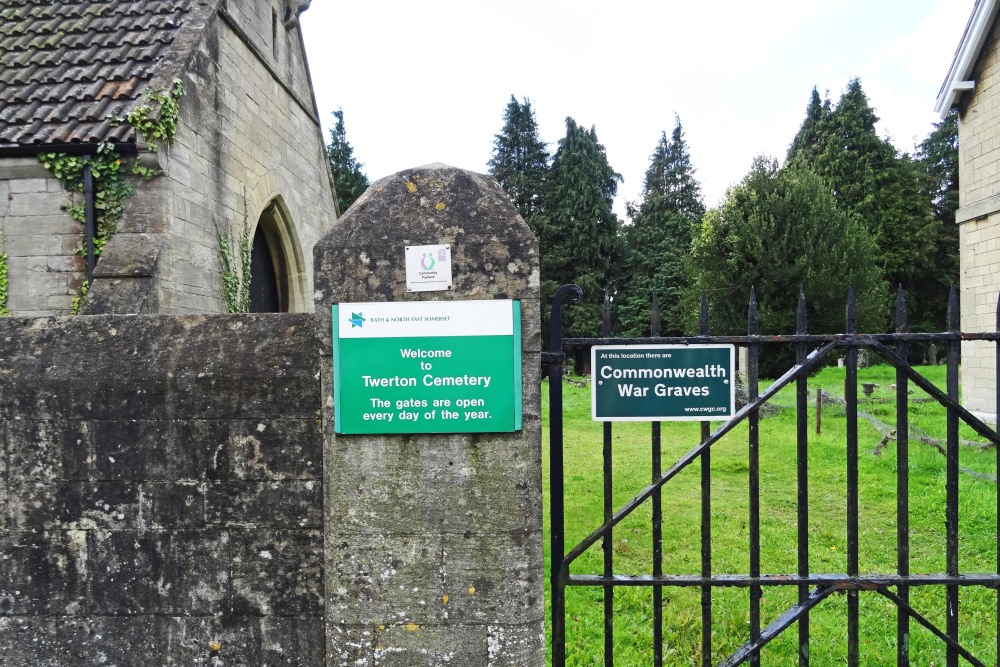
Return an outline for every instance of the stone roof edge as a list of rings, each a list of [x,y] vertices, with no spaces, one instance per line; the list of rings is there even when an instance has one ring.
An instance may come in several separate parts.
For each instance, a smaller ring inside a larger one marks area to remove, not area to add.
[[[322,152],[321,161],[328,164],[328,159],[325,151],[326,141],[322,119],[320,114],[307,51],[306,50],[304,36],[301,27],[301,14],[308,10],[308,6],[299,14],[295,28],[297,32],[299,46],[302,54],[307,83],[309,88],[314,116],[316,123],[316,132]],[[339,210],[336,184],[333,174],[332,169],[328,168],[327,173],[331,191],[335,219],[339,218],[344,212]]]
[[[969,79],[979,58],[980,53],[994,24],[1000,4],[997,0],[977,0],[974,7],[935,103],[935,111],[943,118],[947,115],[953,106],[958,103],[962,93],[973,89],[976,82]]]
[[[321,132],[322,137],[322,122],[319,114],[318,103],[316,99],[316,94],[311,73],[308,56],[305,45],[304,37],[301,28],[301,17],[299,17],[295,27],[297,34],[299,45],[303,58],[303,63],[308,84],[312,100],[313,111],[316,119],[320,121]]]

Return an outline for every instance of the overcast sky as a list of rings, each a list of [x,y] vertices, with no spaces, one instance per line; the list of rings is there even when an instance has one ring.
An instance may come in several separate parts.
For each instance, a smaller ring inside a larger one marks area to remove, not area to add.
[[[730,185],[740,180],[758,153],[782,158],[801,122],[813,86],[837,100],[850,78],[858,76],[881,120],[879,130],[901,150],[910,151],[932,130],[934,103],[975,0],[723,0],[703,1],[436,0],[420,3],[385,0],[315,0],[301,20],[320,113],[327,128],[336,107],[344,110],[348,138],[371,181],[410,167],[439,162],[484,173],[510,95],[531,100],[543,139],[554,153],[569,115],[584,127],[594,126],[613,168],[624,176],[615,208],[623,216],[625,202],[640,199],[644,172],[661,132],[673,130],[675,112],[680,117],[708,207],[718,204]]]

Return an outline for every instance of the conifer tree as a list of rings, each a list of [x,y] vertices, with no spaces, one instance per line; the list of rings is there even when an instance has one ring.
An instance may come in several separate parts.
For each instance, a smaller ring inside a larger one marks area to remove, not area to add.
[[[545,143],[539,138],[537,125],[530,101],[526,97],[521,104],[512,95],[503,115],[504,125],[499,134],[495,135],[492,156],[488,162],[490,173],[510,197],[521,215],[536,232],[533,217],[541,212],[544,200],[544,190],[549,158]]]
[[[566,118],[566,136],[560,140],[545,189],[544,214],[537,216],[541,257],[542,303],[548,305],[556,289],[563,284],[575,283],[584,289],[587,298],[585,304],[565,310],[565,333],[572,336],[597,336],[601,329],[601,294],[606,289],[613,289],[621,254],[620,222],[613,210],[613,200],[622,177],[612,169],[607,159],[605,149],[599,142],[594,128],[587,130],[581,127],[571,118]]]
[[[363,164],[357,161],[353,154],[353,149],[347,140],[342,108],[332,112],[337,122],[330,132],[330,142],[326,148],[329,165],[334,178],[337,198],[337,209],[339,214],[343,214],[367,188],[370,184],[368,179],[362,171]]]
[[[698,293],[704,289],[710,300],[713,334],[746,334],[748,297],[752,286],[758,299],[761,331],[772,333],[794,333],[798,290],[803,287],[807,296],[809,329],[810,333],[829,333],[843,331],[845,298],[850,285],[857,291],[860,329],[869,331],[883,325],[888,293],[876,261],[876,243],[858,219],[838,210],[835,198],[823,180],[798,162],[780,169],[773,159],[759,157],[740,184],[730,188],[721,207],[708,211],[696,231],[688,267],[693,281],[688,293],[689,329],[696,325]],[[772,376],[787,369],[792,357],[772,354],[762,361],[762,373]]]
[[[852,79],[834,109],[827,112],[822,108],[816,113],[817,94],[814,90],[807,112],[807,117],[789,152],[789,162],[807,166],[825,181],[836,197],[838,209],[856,217],[869,231],[879,248],[877,261],[889,284],[911,287],[920,280],[923,273],[936,270],[932,263],[939,225],[933,216],[923,189],[921,174],[908,155],[900,155],[889,141],[878,136],[875,128],[878,118],[862,88],[860,80]]]
[[[831,111],[830,99],[821,100],[817,88],[813,87],[810,100],[806,110],[806,117],[799,131],[793,140],[788,153],[788,161],[797,155],[803,156],[807,161],[815,158],[818,151],[822,149],[821,138],[825,128],[824,124],[828,122]]]
[[[628,206],[632,224],[625,231],[627,258],[625,262],[627,277],[616,294],[618,320],[623,336],[644,336],[650,334],[650,309],[651,293],[655,291],[660,305],[661,331],[664,335],[682,335],[684,328],[684,314],[682,310],[682,297],[687,286],[685,261],[690,250],[693,228],[700,220],[705,211],[699,183],[696,179],[679,117],[675,117],[675,126],[669,139],[663,132],[652,155],[645,177],[642,202],[636,207]]]
[[[936,330],[941,328],[946,316],[948,291],[951,283],[959,281],[959,230],[955,221],[959,200],[958,114],[953,110],[944,120],[936,124],[934,129],[918,147],[916,157],[917,165],[924,175],[925,191],[938,224],[937,230],[938,234],[931,263],[931,271],[922,272],[915,281],[914,290],[920,297],[919,303],[924,307],[915,315],[922,318],[914,325],[915,330]]]

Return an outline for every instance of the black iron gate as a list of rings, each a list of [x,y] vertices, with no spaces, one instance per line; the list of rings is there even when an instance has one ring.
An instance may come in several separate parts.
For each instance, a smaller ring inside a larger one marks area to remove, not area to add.
[[[997,636],[1000,643],[1000,545],[997,573],[971,573],[959,571],[959,420],[966,423],[994,447],[1000,469],[1000,436],[959,404],[958,376],[960,345],[963,340],[994,341],[997,347],[997,378],[1000,374],[1000,333],[970,334],[959,333],[957,295],[951,288],[947,332],[929,334],[908,333],[903,291],[898,292],[895,334],[858,334],[854,292],[848,294],[845,334],[808,335],[805,297],[800,293],[795,335],[759,335],[756,299],[751,292],[747,336],[709,336],[707,301],[702,297],[699,337],[660,338],[654,294],[651,338],[612,339],[606,314],[604,338],[562,338],[562,305],[583,300],[581,288],[567,284],[553,298],[550,323],[550,349],[542,355],[549,379],[550,425],[552,653],[554,667],[566,665],[566,598],[568,589],[581,586],[602,587],[604,592],[604,665],[614,664],[614,591],[621,586],[652,587],[653,666],[663,665],[663,588],[668,587],[698,587],[701,593],[701,665],[759,664],[761,648],[789,627],[798,626],[798,665],[809,665],[810,610],[834,593],[847,594],[847,664],[859,666],[859,592],[868,591],[890,600],[897,608],[896,664],[910,665],[910,620],[927,629],[946,644],[947,666],[958,665],[960,657],[972,665],[986,664],[961,645],[959,627],[960,588],[974,586],[997,589]],[[562,381],[566,348],[607,344],[687,344],[728,343],[748,348],[747,403],[733,418],[711,433],[708,421],[701,424],[701,442],[664,470],[661,463],[660,422],[651,423],[651,483],[616,511],[612,504],[612,423],[604,423],[603,471],[604,523],[567,551],[564,532],[563,433]],[[858,351],[868,350],[895,368],[897,487],[896,573],[868,575],[859,568],[858,481]],[[809,524],[807,377],[835,349],[845,355],[846,481],[846,572],[818,574],[810,567]],[[945,572],[936,574],[910,573],[908,392],[911,382],[947,408],[946,441]],[[761,571],[760,522],[759,410],[767,401],[793,382],[796,390],[797,568],[795,573],[766,573]],[[748,422],[749,573],[738,575],[713,573],[712,542],[711,447],[743,421]],[[663,570],[661,488],[691,463],[701,460],[701,575],[670,574]],[[615,573],[611,535],[615,526],[648,500],[652,506],[652,574]],[[749,630],[747,641],[729,656],[712,656],[712,592],[717,587],[748,588]],[[911,344],[943,344],[947,359],[947,389],[944,393],[910,366],[908,356]],[[797,363],[763,391],[759,393],[758,364],[761,347],[776,344],[793,345]],[[910,588],[920,586],[944,587],[947,600],[946,625],[943,631],[910,604]],[[798,602],[761,628],[761,592],[773,586],[796,586]],[[603,539],[603,572],[599,575],[570,573],[575,559]],[[1000,517],[1000,493],[996,513]]]

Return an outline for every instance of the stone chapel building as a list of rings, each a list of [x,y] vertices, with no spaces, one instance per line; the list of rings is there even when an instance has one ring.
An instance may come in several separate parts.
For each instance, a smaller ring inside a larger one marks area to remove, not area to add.
[[[955,218],[960,227],[960,264],[961,328],[967,332],[991,332],[997,329],[997,300],[1000,293],[1000,22],[998,18],[999,0],[977,0],[936,102],[936,110],[943,118],[954,107],[959,113],[959,149],[960,205]],[[996,392],[995,349],[994,343],[965,341],[962,345],[962,403],[973,412],[991,419],[997,418]]]
[[[7,254],[7,310],[24,317],[68,314],[86,274],[86,263],[79,253],[85,229],[66,212],[71,198],[57,178],[38,161],[41,153],[91,156],[104,141],[111,144],[125,158],[161,170],[151,181],[134,180],[135,194],[127,200],[124,215],[97,261],[84,313],[163,313],[224,312],[217,227],[238,238],[246,215],[251,228],[253,275],[252,311],[308,311],[312,309],[312,247],[336,219],[334,191],[298,20],[308,0],[4,0],[0,8],[0,255]],[[108,122],[149,101],[148,91],[168,90],[176,79],[183,87],[174,145],[153,152],[129,124]]]

